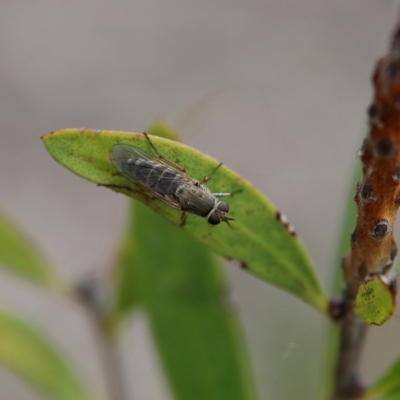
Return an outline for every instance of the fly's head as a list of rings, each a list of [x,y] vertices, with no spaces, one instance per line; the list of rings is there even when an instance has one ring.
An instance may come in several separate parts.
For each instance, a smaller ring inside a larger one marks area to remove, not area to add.
[[[222,221],[226,222],[229,226],[229,220],[233,220],[234,219],[228,217],[227,214],[229,212],[229,208],[228,204],[224,201],[220,201],[216,203],[214,207],[210,212],[207,217],[207,222],[212,225],[217,225]]]

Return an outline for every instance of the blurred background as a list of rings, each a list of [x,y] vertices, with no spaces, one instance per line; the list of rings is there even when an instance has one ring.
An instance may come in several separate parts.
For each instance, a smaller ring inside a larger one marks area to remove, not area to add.
[[[391,0],[282,1],[226,0],[178,1],[144,0],[128,1],[72,0],[67,2],[25,1],[0,3],[0,206],[32,236],[61,273],[70,280],[76,281],[93,268],[103,269],[112,257],[127,222],[127,198],[80,179],[53,161],[44,148],[40,136],[52,130],[69,127],[134,131],[142,131],[155,118],[164,117],[175,123],[186,143],[220,160],[258,187],[289,218],[307,247],[326,291],[330,291],[332,262],[357,151],[365,133],[366,110],[371,98],[370,78],[375,61],[386,49],[396,13],[396,4]],[[261,399],[316,399],[324,349],[324,334],[328,321],[297,299],[248,275],[233,262],[224,266],[230,285],[230,294],[243,323]],[[104,381],[89,324],[80,310],[20,281],[2,274],[0,280],[0,305],[28,316],[56,341],[85,375],[89,385],[104,391]],[[150,337],[146,319],[139,316],[127,327],[121,344],[128,386],[133,398],[141,400],[169,400],[170,396]],[[400,319],[396,316],[383,327],[371,329],[363,364],[363,374],[372,381],[399,355]],[[39,400],[39,396],[6,371],[0,371],[1,398]]]

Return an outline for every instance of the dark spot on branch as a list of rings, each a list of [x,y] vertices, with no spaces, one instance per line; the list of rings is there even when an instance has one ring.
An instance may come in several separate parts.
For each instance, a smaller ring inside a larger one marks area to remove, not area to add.
[[[394,146],[392,141],[391,138],[386,137],[381,139],[377,142],[375,146],[376,150],[378,156],[384,158],[388,157],[392,154],[394,150]]]
[[[240,265],[242,269],[247,270],[248,270],[248,264],[244,262],[241,262]]]
[[[372,186],[370,183],[367,183],[363,184],[363,185],[360,193],[363,200],[366,201],[371,199],[372,195]]]
[[[355,228],[351,234],[351,242],[353,245],[357,244],[357,233]]]
[[[389,230],[388,221],[384,219],[382,220],[381,220],[375,225],[371,234],[375,239],[380,240],[384,239],[384,238],[391,230],[390,228]]]
[[[385,69],[387,79],[392,81],[397,79],[399,74],[399,64],[397,59],[392,59],[394,60],[390,60]]]
[[[358,271],[357,271],[359,279],[361,280],[365,280],[366,279],[368,275],[368,271],[364,264],[362,264],[358,267]]]
[[[395,241],[393,241],[391,242],[390,253],[390,258],[392,262],[393,262],[397,255],[398,250],[397,245]]]
[[[378,109],[378,107],[374,104],[373,104],[368,108],[367,113],[369,117],[369,118],[373,119],[377,118],[379,114]]]

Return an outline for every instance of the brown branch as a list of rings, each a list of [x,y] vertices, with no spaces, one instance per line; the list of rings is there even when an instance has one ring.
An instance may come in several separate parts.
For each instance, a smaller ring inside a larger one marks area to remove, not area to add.
[[[368,326],[361,321],[352,313],[350,308],[346,313],[341,323],[340,338],[340,346],[338,352],[335,380],[334,391],[332,398],[334,400],[352,399],[361,396],[364,390],[364,386],[359,376],[359,370],[360,360],[365,341],[367,329]],[[345,297],[344,304],[352,304],[352,300]]]
[[[351,238],[351,252],[344,257],[342,266],[346,288],[344,299],[344,317],[341,323],[340,349],[337,361],[334,400],[351,399],[361,396],[363,390],[358,377],[359,363],[366,332],[366,325],[357,319],[352,310],[360,286],[374,277],[385,277],[384,281],[390,285],[394,278],[393,264],[397,253],[397,246],[394,238],[393,229],[400,200],[400,19],[393,35],[390,51],[378,61],[373,77],[374,95],[372,103],[368,110],[369,122],[369,132],[360,151],[363,174],[362,180],[358,183],[355,197],[358,213],[356,225]]]

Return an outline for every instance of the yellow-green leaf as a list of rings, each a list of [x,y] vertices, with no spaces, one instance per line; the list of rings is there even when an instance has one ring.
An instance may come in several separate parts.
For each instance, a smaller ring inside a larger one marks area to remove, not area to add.
[[[279,214],[274,206],[251,184],[223,165],[217,172],[207,186],[214,192],[227,192],[242,188],[242,193],[229,198],[230,216],[235,219],[230,226],[223,224],[212,228],[201,218],[188,217],[183,229],[191,233],[210,247],[214,251],[227,258],[238,260],[244,268],[253,274],[299,297],[320,311],[327,313],[327,299],[321,290],[311,263],[300,240],[291,234],[290,229],[278,218]],[[151,208],[178,226],[181,213],[158,200],[142,194],[134,184],[117,174],[109,159],[111,148],[117,143],[126,143],[143,149],[149,152],[153,152],[143,134],[106,131],[68,129],[54,132],[43,137],[44,143],[50,154],[60,163],[78,175],[100,185],[112,185],[113,189],[144,202]],[[198,179],[208,175],[219,164],[216,160],[182,144],[158,137],[152,137],[152,141],[161,154],[185,167],[188,174]]]
[[[89,400],[95,398],[90,396],[80,379],[77,371],[68,364],[54,347],[40,334],[27,323],[11,314],[4,311],[0,311],[0,364],[9,369],[27,384],[50,400]]]
[[[58,276],[38,249],[16,224],[11,221],[5,214],[0,211],[0,267],[8,272],[13,274],[28,281],[54,291],[59,294],[65,294],[67,290],[67,283],[62,280],[60,276]]]
[[[361,285],[358,291],[353,311],[361,320],[367,324],[381,325],[388,320],[392,316],[395,309],[396,302],[394,289],[384,280],[384,277],[376,277]]]

